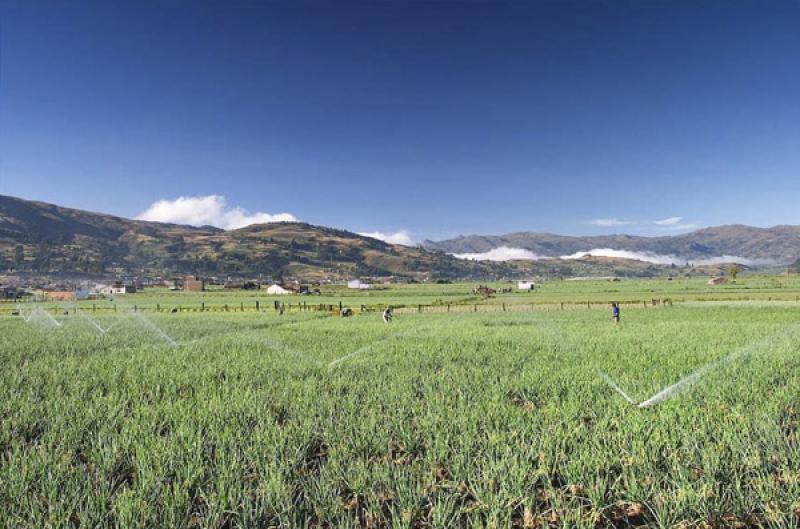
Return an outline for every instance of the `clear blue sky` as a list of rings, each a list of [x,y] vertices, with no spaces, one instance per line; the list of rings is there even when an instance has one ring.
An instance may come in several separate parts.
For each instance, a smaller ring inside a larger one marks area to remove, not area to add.
[[[363,231],[410,231],[415,239],[527,230],[590,234],[607,232],[666,233],[688,225],[800,223],[800,2],[367,2],[63,2],[0,0],[0,193],[135,217],[157,200],[216,194],[251,212],[288,212],[305,221]],[[682,216],[659,227],[652,222]]]

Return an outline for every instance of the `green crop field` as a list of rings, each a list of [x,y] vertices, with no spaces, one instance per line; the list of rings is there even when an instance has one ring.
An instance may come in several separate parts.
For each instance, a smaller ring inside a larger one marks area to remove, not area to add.
[[[387,326],[376,311],[342,319],[330,310],[291,310],[280,316],[271,308],[273,299],[254,293],[142,293],[115,300],[116,312],[106,309],[110,301],[81,302],[79,306],[23,303],[20,315],[0,314],[0,528],[85,527],[267,528],[410,527],[797,527],[800,523],[800,307],[797,280],[753,278],[715,289],[699,281],[553,282],[538,292],[473,300],[471,285],[413,285],[357,294],[331,288],[318,297],[286,298],[287,303],[406,305]],[[614,325],[606,301],[624,300],[621,324]],[[230,310],[169,312],[171,306],[196,307],[201,303]],[[454,312],[414,310],[413,305],[444,306],[451,302]],[[675,304],[640,302],[673,298]]]

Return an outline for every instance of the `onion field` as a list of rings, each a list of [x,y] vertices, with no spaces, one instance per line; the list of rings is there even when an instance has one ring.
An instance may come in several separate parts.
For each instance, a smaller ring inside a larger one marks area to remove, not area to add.
[[[315,312],[178,313],[57,311],[25,304],[18,315],[0,318],[0,527],[351,528],[714,527],[797,527],[800,523],[800,304],[740,303],[690,303],[623,310],[621,323],[612,323],[610,309],[475,313],[402,313],[385,325],[377,312],[346,318]]]

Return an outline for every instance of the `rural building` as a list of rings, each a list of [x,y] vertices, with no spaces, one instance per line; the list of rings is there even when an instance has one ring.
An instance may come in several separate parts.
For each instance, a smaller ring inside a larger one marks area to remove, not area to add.
[[[524,281],[518,281],[518,290],[529,291],[534,290],[535,288],[535,282],[533,281],[526,281],[522,280]]]
[[[347,287],[350,289],[369,289],[371,288],[371,284],[364,282],[360,280],[356,279],[357,280],[349,280],[347,283]]]
[[[113,285],[99,285],[96,287],[100,294],[107,295],[107,296],[112,295],[133,294],[136,293],[136,286],[132,285],[125,285],[120,282],[118,282]]]
[[[12,300],[16,300],[31,294],[22,289],[10,286],[5,286],[0,288],[0,299]]]
[[[259,287],[258,283],[254,281],[226,281],[224,285],[225,289],[253,290],[257,290]]]
[[[53,301],[75,301],[75,291],[47,291],[43,293],[47,299]]]
[[[726,284],[728,283],[728,279],[724,277],[718,276],[717,277],[713,277],[707,281],[707,284],[712,285],[719,285]]]
[[[285,295],[292,294],[292,291],[285,288],[277,284],[273,284],[267,288],[267,293],[273,295]]]
[[[205,290],[205,282],[201,279],[195,276],[185,276],[183,280],[183,290],[186,291],[199,292]]]

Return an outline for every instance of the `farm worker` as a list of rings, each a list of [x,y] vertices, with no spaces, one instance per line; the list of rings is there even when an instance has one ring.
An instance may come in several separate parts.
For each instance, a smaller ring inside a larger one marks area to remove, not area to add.
[[[613,319],[615,323],[619,323],[620,319],[620,309],[619,305],[615,302],[613,303],[612,304],[612,319]]]
[[[383,312],[383,321],[387,324],[391,323],[393,315],[392,307],[388,306]]]

